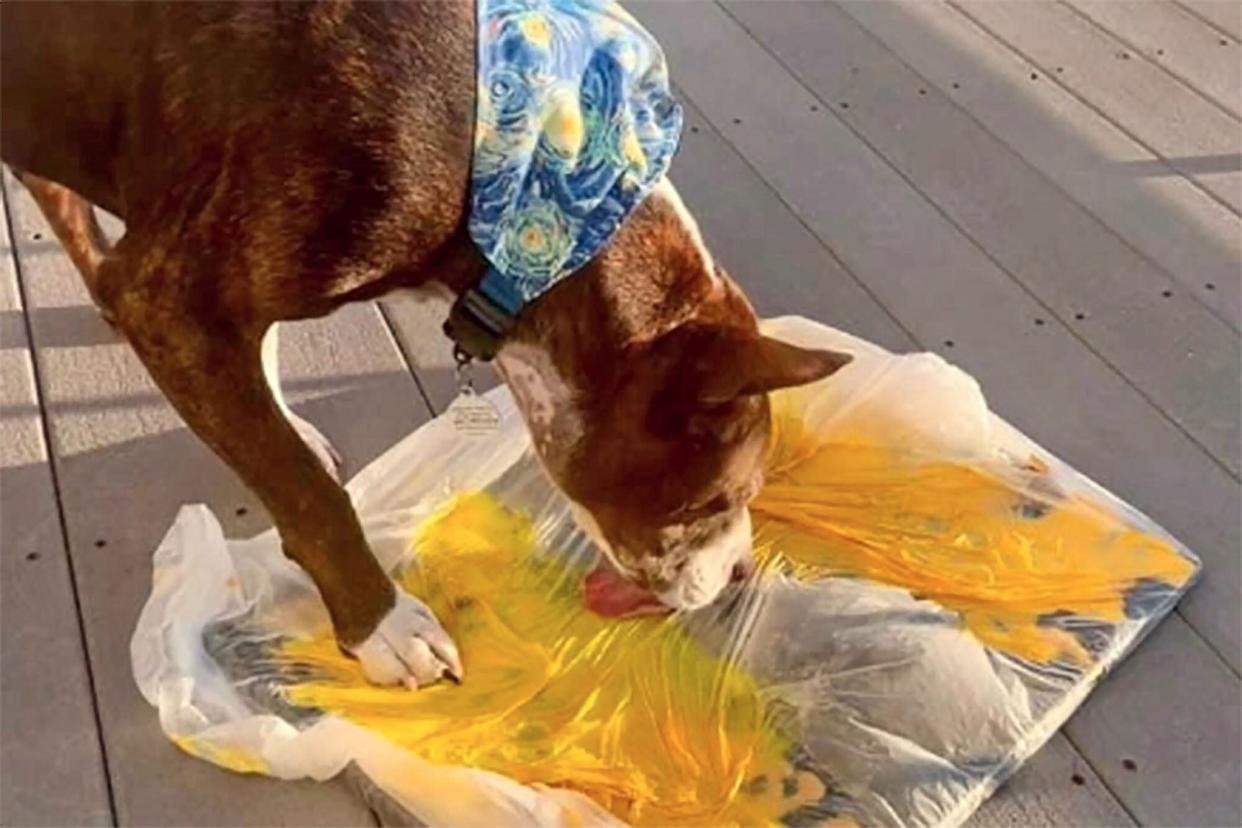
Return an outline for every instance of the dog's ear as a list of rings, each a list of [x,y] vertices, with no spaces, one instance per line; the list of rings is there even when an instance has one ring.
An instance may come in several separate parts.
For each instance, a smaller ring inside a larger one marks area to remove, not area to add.
[[[702,369],[697,396],[700,402],[710,405],[724,403],[741,397],[761,394],[782,388],[806,384],[831,375],[851,362],[852,355],[828,350],[804,348],[757,334],[731,332],[713,337],[699,354]]]

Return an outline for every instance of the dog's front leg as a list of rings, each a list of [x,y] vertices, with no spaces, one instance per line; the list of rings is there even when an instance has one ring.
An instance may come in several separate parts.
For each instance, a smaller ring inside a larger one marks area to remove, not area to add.
[[[261,355],[264,327],[236,322],[215,308],[205,311],[201,293],[178,287],[177,273],[162,279],[136,278],[110,305],[118,324],[153,377],[190,427],[236,471],[267,507],[281,535],[284,551],[311,576],[325,601],[340,645],[359,659],[369,680],[383,684],[427,685],[444,676],[460,678],[461,664],[454,644],[424,604],[395,588],[369,550],[350,500],[282,412],[265,379]],[[105,267],[120,267],[122,259],[109,260]]]

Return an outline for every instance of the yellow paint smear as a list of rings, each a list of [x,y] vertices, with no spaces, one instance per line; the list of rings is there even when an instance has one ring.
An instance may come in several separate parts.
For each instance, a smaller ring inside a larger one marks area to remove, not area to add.
[[[419,532],[417,565],[404,581],[407,589],[427,600],[461,647],[467,676],[463,686],[439,685],[415,693],[367,686],[355,662],[342,657],[330,637],[287,643],[281,658],[312,666],[323,678],[289,689],[292,703],[330,710],[379,733],[426,760],[496,771],[519,781],[581,791],[625,821],[641,825],[752,825],[772,823],[781,815],[823,797],[825,786],[811,774],[794,771],[785,761],[788,745],[767,721],[755,684],[745,673],[707,654],[670,619],[606,620],[582,608],[581,577],[538,553],[527,519],[501,507],[488,496],[475,493],[452,502]]]
[[[224,747],[206,740],[190,736],[173,736],[171,741],[187,753],[217,765],[239,773],[268,774],[271,770],[261,756],[254,752],[243,748]]]
[[[1039,621],[1058,612],[1113,623],[1124,620],[1125,592],[1142,580],[1157,580],[1174,587],[1183,585],[1194,573],[1194,564],[1163,539],[1133,529],[1118,516],[1081,497],[1023,496],[1013,485],[978,467],[907,456],[857,440],[825,443],[806,431],[780,394],[774,404],[774,436],[768,462],[767,484],[752,507],[759,558],[782,557],[799,578],[812,579],[834,574],[856,576],[899,587],[961,613],[964,626],[990,647],[1042,663],[1060,660],[1086,665],[1091,657],[1075,636]],[[1036,460],[1027,473],[1035,479],[1047,468]]]
[[[383,735],[425,760],[495,771],[517,780],[581,791],[622,819],[639,825],[766,824],[825,796],[824,783],[786,763],[790,745],[768,719],[756,686],[746,673],[706,653],[670,619],[604,620],[583,609],[580,572],[569,572],[538,549],[528,521],[480,493],[453,500],[419,530],[416,563],[403,584],[430,604],[461,647],[468,676],[463,686],[440,685],[416,693],[367,686],[355,662],[342,657],[330,637],[286,643],[281,658],[311,666],[318,680],[289,688],[290,701],[334,712]],[[1024,502],[1014,486],[972,466],[910,458],[856,439],[825,444],[805,431],[779,394],[767,484],[754,506],[759,553],[805,579],[844,574],[899,586],[960,613],[964,625],[989,646],[1037,661],[1089,662],[1089,654],[1072,635],[1039,622],[1057,611],[1110,622],[1123,620],[1125,591],[1142,578],[1182,585],[1194,566],[1164,540],[1135,531],[1098,505],[1076,498]]]

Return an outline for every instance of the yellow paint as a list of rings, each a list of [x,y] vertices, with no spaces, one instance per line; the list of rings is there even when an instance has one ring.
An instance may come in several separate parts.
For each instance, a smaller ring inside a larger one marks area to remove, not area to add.
[[[769,457],[767,484],[753,506],[759,558],[782,557],[800,578],[811,579],[833,574],[858,576],[904,588],[961,614],[963,625],[989,646],[1042,663],[1061,659],[1084,665],[1090,656],[1073,635],[1039,623],[1039,618],[1060,612],[1111,623],[1124,620],[1124,592],[1144,578],[1180,587],[1194,572],[1193,564],[1164,539],[1136,531],[1100,505],[1080,498],[1039,500],[1048,511],[1038,519],[1019,516],[1020,497],[1012,485],[979,467],[899,454],[858,439],[835,437],[827,444],[805,431],[784,395],[774,396],[774,437]],[[1042,477],[1047,467],[1036,459],[1025,472],[1031,479]]]
[[[558,89],[550,94],[544,124],[544,131],[554,149],[560,154],[569,158],[575,157],[580,150],[583,142],[585,128],[577,98],[573,91],[566,89]]]
[[[180,736],[172,736],[172,741],[185,752],[219,766],[241,773],[268,774],[270,770],[265,760],[256,753],[244,749],[224,747],[192,737]]]
[[[527,518],[508,511],[482,493],[452,501],[422,527],[416,540],[418,564],[405,575],[403,586],[429,603],[461,647],[468,675],[464,686],[439,685],[416,693],[367,686],[355,662],[342,657],[330,636],[286,644],[282,658],[313,667],[318,680],[289,688],[290,702],[335,711],[427,760],[494,771],[522,781],[581,791],[626,821],[642,825],[765,824],[825,796],[821,779],[788,766],[789,738],[771,723],[752,677],[704,651],[671,619],[603,620],[583,610],[580,571],[567,571],[537,547]],[[1192,565],[1164,540],[1135,531],[1100,506],[1081,499],[1045,500],[1049,510],[1038,518],[1016,514],[1020,500],[1012,485],[972,466],[894,453],[858,438],[836,435],[829,444],[805,432],[784,395],[775,395],[775,433],[765,488],[754,505],[759,555],[804,579],[848,574],[902,587],[959,613],[963,624],[989,646],[1038,661],[1088,662],[1089,654],[1070,634],[1039,624],[1042,616],[1061,611],[1114,623],[1123,619],[1123,592],[1142,577],[1180,585],[1192,574]],[[1024,473],[1030,481],[1048,472],[1035,460]]]
[[[645,172],[648,163],[636,133],[632,126],[627,126],[621,145],[622,154],[639,174]]]
[[[525,16],[519,23],[519,27],[526,41],[534,45],[544,48],[549,46],[551,38],[551,30],[545,17],[540,14],[532,13]]]
[[[281,657],[314,667],[323,679],[291,688],[291,702],[330,710],[378,732],[426,760],[493,770],[525,783],[538,783],[581,791],[626,821],[641,825],[766,824],[801,805],[818,801],[826,789],[815,776],[790,768],[785,760],[788,745],[767,720],[754,683],[745,673],[707,654],[670,619],[604,620],[584,610],[580,591],[583,572],[568,572],[537,550],[527,519],[506,510],[486,495],[474,494],[452,502],[422,529],[418,541],[418,564],[403,581],[407,589],[427,600],[462,649],[467,677],[463,686],[440,685],[417,692],[368,687],[355,662],[342,657],[329,636],[287,644]]]
[[[541,251],[547,244],[547,238],[542,229],[536,226],[528,226],[521,231],[519,239],[521,246],[528,251]]]

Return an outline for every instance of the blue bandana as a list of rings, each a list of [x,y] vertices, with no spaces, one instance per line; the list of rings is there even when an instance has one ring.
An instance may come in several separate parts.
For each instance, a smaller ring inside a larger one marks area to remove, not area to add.
[[[654,39],[622,7],[608,0],[478,0],[478,92],[469,233],[490,264],[478,290],[511,315],[588,261],[602,248],[666,170],[677,147],[682,124],[681,110],[670,93],[663,54]]]

